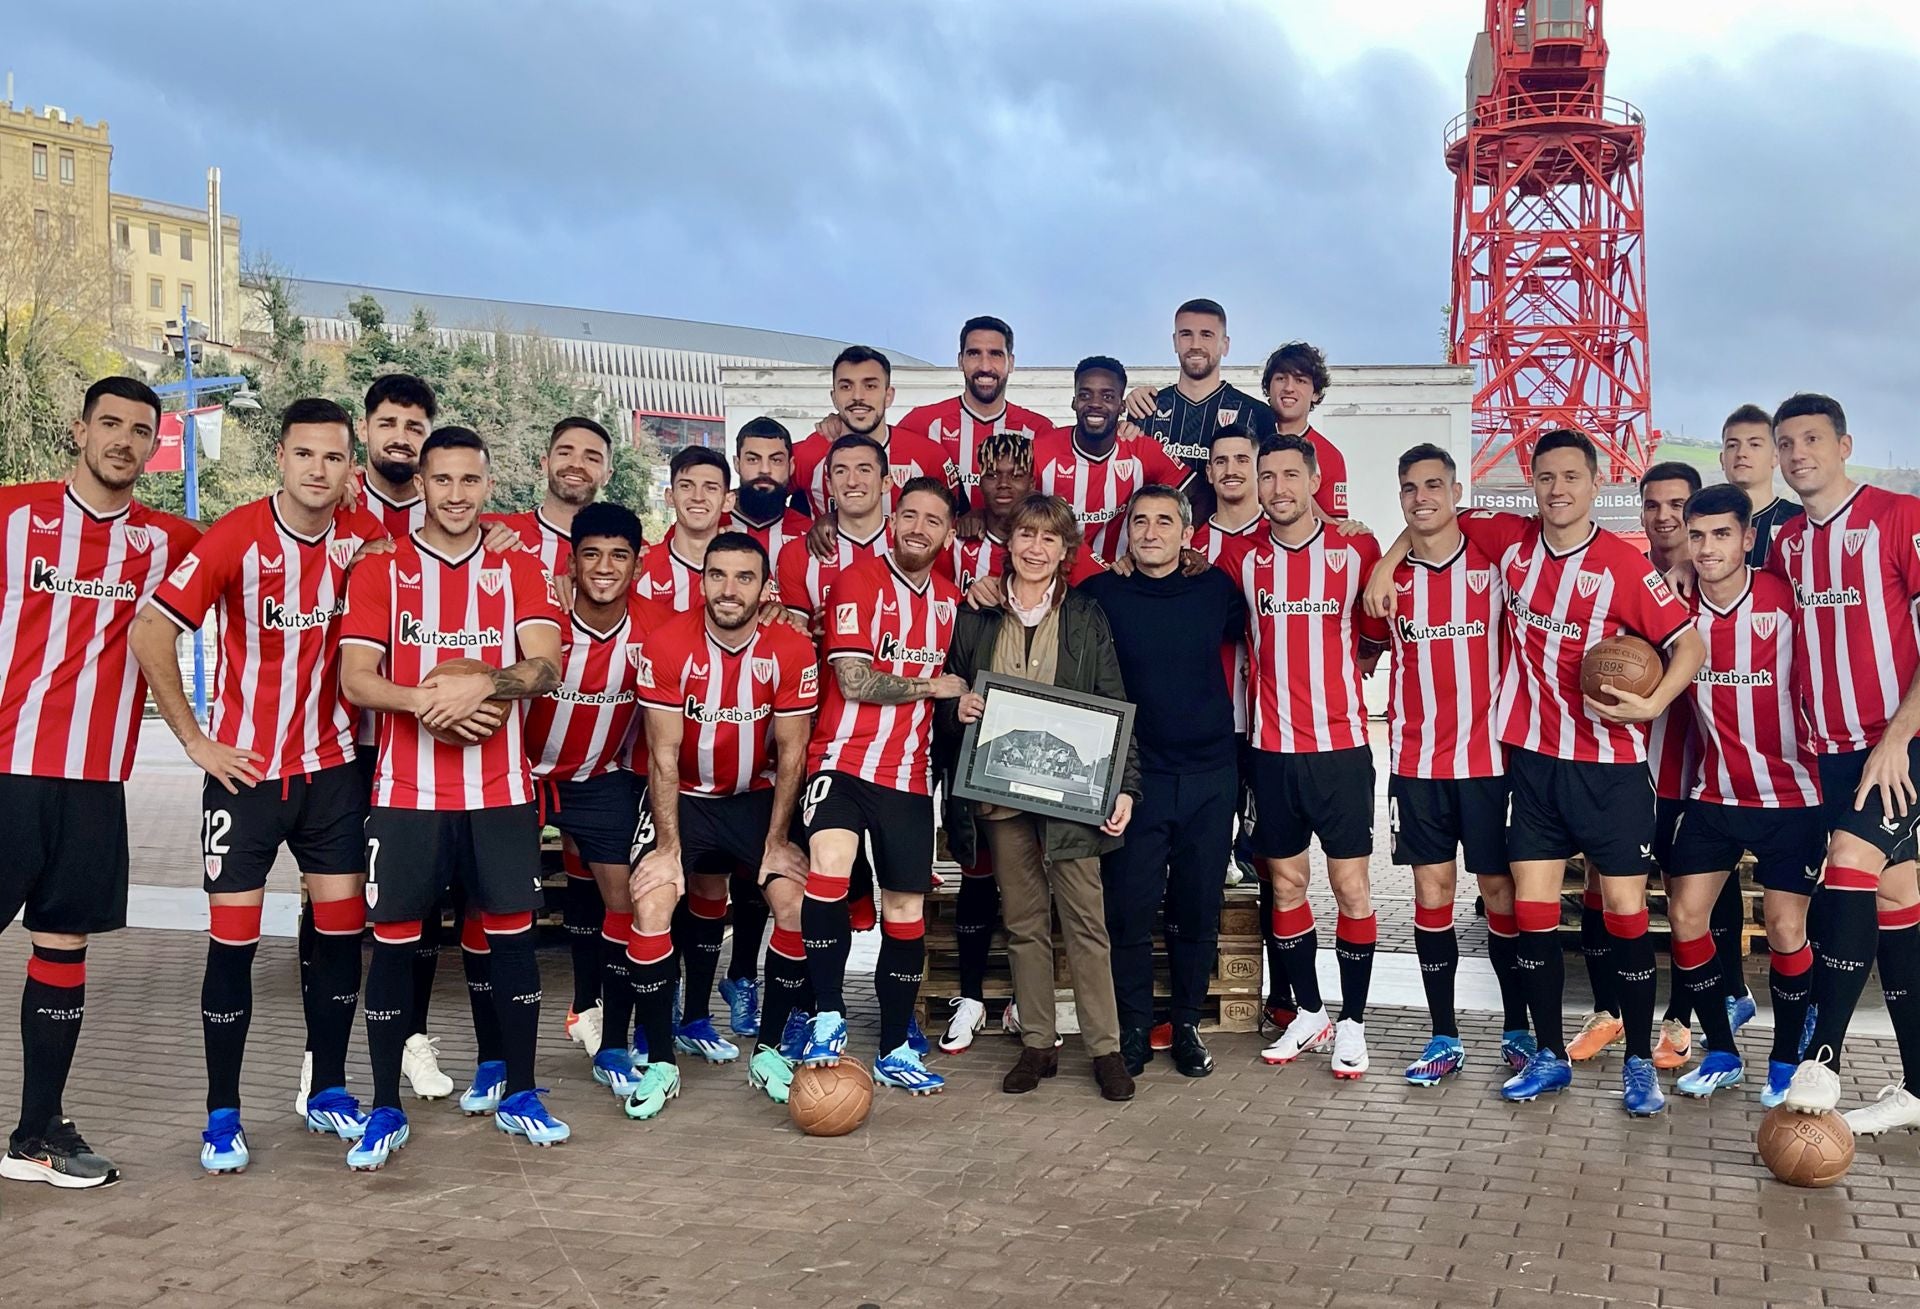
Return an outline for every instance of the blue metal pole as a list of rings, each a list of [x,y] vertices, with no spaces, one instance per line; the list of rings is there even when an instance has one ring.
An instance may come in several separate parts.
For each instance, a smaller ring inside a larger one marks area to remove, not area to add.
[[[185,480],[184,501],[185,516],[191,520],[199,519],[197,432],[193,411],[196,401],[193,371],[191,318],[183,300],[180,321],[182,331],[185,411],[183,417],[183,463]],[[204,650],[200,631],[193,633],[193,700],[196,718],[204,724],[207,714]]]

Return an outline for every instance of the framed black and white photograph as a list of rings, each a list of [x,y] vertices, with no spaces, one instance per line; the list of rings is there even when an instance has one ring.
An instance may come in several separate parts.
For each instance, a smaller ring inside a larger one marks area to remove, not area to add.
[[[1045,685],[982,670],[972,689],[986,701],[983,716],[965,729],[953,786],[955,796],[1096,826],[1106,822],[1120,785],[1122,756],[1130,737],[1135,709],[1131,703]]]

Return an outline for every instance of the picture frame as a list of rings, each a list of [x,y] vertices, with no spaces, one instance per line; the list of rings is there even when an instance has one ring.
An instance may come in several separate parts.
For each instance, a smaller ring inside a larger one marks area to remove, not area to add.
[[[982,718],[965,726],[951,788],[957,798],[989,803],[1096,827],[1106,823],[1120,789],[1136,710],[1132,703],[1042,684],[985,670],[978,673],[971,689],[987,702]]]

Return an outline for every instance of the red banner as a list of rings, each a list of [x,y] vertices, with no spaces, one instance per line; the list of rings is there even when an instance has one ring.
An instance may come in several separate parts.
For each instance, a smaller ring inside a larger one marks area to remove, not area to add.
[[[159,444],[144,470],[149,473],[180,473],[184,471],[183,437],[184,425],[184,412],[172,412],[161,415],[159,427]],[[208,417],[222,412],[221,405],[202,407],[194,411],[197,429],[203,427]]]

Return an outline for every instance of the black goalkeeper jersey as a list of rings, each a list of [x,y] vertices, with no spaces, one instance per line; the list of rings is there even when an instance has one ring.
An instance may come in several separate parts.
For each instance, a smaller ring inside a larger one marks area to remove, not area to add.
[[[1750,520],[1754,533],[1754,544],[1747,557],[1747,564],[1756,569],[1764,568],[1774,540],[1778,533],[1794,519],[1804,514],[1804,509],[1800,504],[1783,497],[1776,497],[1766,508],[1755,512]]]
[[[1195,523],[1205,522],[1216,506],[1207,475],[1210,435],[1220,427],[1240,424],[1252,432],[1256,448],[1278,429],[1269,405],[1224,381],[1204,400],[1192,401],[1171,384],[1157,393],[1155,414],[1137,424],[1145,433],[1160,442],[1168,455],[1187,464],[1196,473],[1185,489],[1192,502]]]

